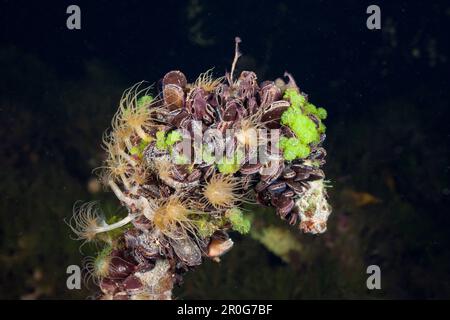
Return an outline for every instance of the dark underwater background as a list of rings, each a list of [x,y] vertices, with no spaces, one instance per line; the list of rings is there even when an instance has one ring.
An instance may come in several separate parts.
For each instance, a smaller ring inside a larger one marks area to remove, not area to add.
[[[186,276],[184,285],[175,291],[177,299],[397,299],[450,298],[450,146],[449,61],[450,3],[446,1],[199,1],[10,1],[0,0],[0,299],[84,299],[94,292],[94,287],[68,291],[66,285],[66,266],[80,263],[83,257],[63,220],[70,216],[75,200],[99,200],[106,210],[115,211],[120,204],[111,194],[102,190],[91,171],[102,163],[101,138],[114,113],[123,90],[141,80],[156,82],[168,71],[179,68],[191,81],[212,66],[217,77],[230,69],[236,35],[242,38],[239,70],[255,70],[260,80],[275,79],[289,70],[314,104],[328,109],[326,149],[328,154],[325,170],[334,187],[329,190],[333,210],[326,234],[318,236],[305,235],[279,220],[272,211],[255,208],[255,228],[267,236],[231,234],[236,246],[218,263],[208,261]],[[368,290],[366,269],[370,264],[381,267],[382,290]],[[366,8],[373,3],[381,7],[381,30],[368,30]],[[68,30],[66,9],[72,3],[81,7],[81,30]],[[94,249],[85,246],[84,254]]]

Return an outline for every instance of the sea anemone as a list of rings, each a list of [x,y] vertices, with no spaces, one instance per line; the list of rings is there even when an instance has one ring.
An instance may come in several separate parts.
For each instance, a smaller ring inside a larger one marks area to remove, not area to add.
[[[76,202],[73,209],[73,215],[67,224],[77,236],[77,240],[92,241],[96,238],[98,234],[108,232],[122,227],[131,222],[137,215],[129,214],[124,218],[114,223],[110,224],[107,223],[101,210],[97,202],[90,202],[86,203]]]
[[[101,216],[102,214],[98,206],[98,203],[94,201],[86,203],[76,202],[73,208],[73,214],[71,218],[68,223],[73,232],[77,235],[77,239],[82,240],[89,241],[93,241],[98,232],[97,231],[104,222],[104,220]]]
[[[203,189],[203,195],[202,199],[205,204],[209,204],[216,208],[229,208],[234,206],[238,202],[243,200],[243,195],[241,192],[242,185],[241,180],[231,175],[215,174],[206,183]]]
[[[213,67],[205,72],[200,74],[192,86],[194,88],[200,88],[204,90],[206,92],[212,92],[218,88],[218,87],[223,81],[225,77],[214,78],[212,73],[213,69]]]
[[[86,282],[88,282],[90,278],[93,279],[96,284],[100,285],[100,281],[105,278],[109,280],[118,280],[126,278],[130,273],[134,271],[135,267],[132,263],[121,257],[119,251],[115,250],[112,246],[106,245],[97,255],[96,257],[87,257],[84,261],[84,267],[87,272]]]
[[[156,229],[160,231],[165,236],[170,239],[177,240],[183,239],[191,235],[196,236],[197,226],[194,219],[192,217],[200,214],[189,205],[190,201],[182,199],[182,195],[174,195],[166,199],[164,199],[159,202],[159,207],[154,211],[153,223]]]
[[[127,134],[130,127],[135,134],[145,141],[151,141],[151,136],[146,131],[155,125],[153,121],[157,119],[154,116],[158,109],[156,108],[152,108],[153,101],[153,97],[147,94],[151,88],[151,87],[140,88],[143,82],[140,82],[125,91],[119,104],[119,108],[112,120],[112,126],[115,132],[123,130]]]

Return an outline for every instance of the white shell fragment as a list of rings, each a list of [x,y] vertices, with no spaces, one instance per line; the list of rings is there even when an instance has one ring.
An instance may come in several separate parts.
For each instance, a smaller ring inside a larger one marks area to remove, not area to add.
[[[309,187],[301,197],[295,202],[299,209],[300,223],[299,227],[303,232],[315,234],[324,233],[327,228],[327,221],[331,211],[331,206],[328,204],[326,192],[323,179],[319,180],[308,182]]]

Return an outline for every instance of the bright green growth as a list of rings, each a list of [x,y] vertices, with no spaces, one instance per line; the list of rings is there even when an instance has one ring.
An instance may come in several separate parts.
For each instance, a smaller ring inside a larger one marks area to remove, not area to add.
[[[145,95],[141,97],[137,100],[137,107],[140,108],[148,105],[152,102],[154,98],[151,96],[149,95]]]
[[[327,113],[326,109],[322,108],[318,108],[317,110],[317,114],[315,115],[317,115],[319,119],[323,120],[327,118]]]
[[[318,108],[311,103],[306,102],[306,97],[299,93],[297,89],[291,88],[287,88],[283,96],[283,99],[290,101],[292,107],[296,108],[300,108],[306,115],[312,114],[316,116],[320,119],[326,119],[327,115],[327,111],[323,108]]]
[[[291,101],[290,102],[292,107],[299,108],[304,106],[306,102],[306,98],[297,91],[299,90],[292,88],[287,88],[283,96],[283,99]]]
[[[318,129],[319,134],[321,134],[325,133],[326,129],[326,126],[322,123],[324,122],[320,122],[319,124],[319,128]]]
[[[165,143],[169,147],[174,145],[175,143],[180,141],[182,140],[182,136],[180,132],[176,130],[169,132],[166,138]]]
[[[204,144],[202,148],[202,159],[205,163],[210,164],[214,163],[215,160],[215,156],[213,156],[212,152],[208,147],[208,145]]]
[[[141,158],[143,154],[143,152],[149,143],[148,141],[142,140],[141,141],[138,145],[137,145],[133,147],[130,151],[131,155],[135,155]]]
[[[317,112],[317,107],[311,103],[308,103],[304,106],[303,111],[307,114],[316,114]]]
[[[231,159],[227,157],[221,159],[223,160],[217,166],[219,171],[224,174],[233,174],[237,172],[240,168],[241,162],[243,159],[244,155],[242,151],[239,150],[235,152],[235,153]]]
[[[303,113],[299,107],[295,107],[291,105],[282,115],[281,119],[281,123],[290,127],[300,141],[304,144],[308,144],[314,142],[318,142],[320,138],[319,133],[313,120]]]
[[[311,103],[307,103],[304,107],[303,109],[306,114],[310,114],[314,115],[319,119],[323,120],[326,119],[327,115],[327,111],[323,108],[318,108],[314,105]]]
[[[156,145],[157,149],[161,150],[165,150],[167,147],[166,143],[165,142],[165,132],[163,131],[159,131],[157,132],[156,133]]]
[[[323,108],[318,108],[313,104],[306,102],[306,98],[297,91],[299,90],[292,88],[288,88],[285,92],[283,98],[290,101],[290,107],[281,115],[281,124],[288,126],[295,134],[296,137],[288,138],[283,136],[280,140],[279,146],[283,151],[284,158],[289,161],[299,158],[306,158],[310,152],[310,144],[320,142],[320,135],[325,132],[326,128],[321,120],[325,119],[327,116],[327,111]],[[308,115],[313,115],[319,120],[317,125]]]
[[[250,220],[243,215],[242,211],[237,208],[234,208],[227,210],[226,215],[227,218],[231,224],[233,229],[238,232],[242,234],[245,234],[249,232],[251,227],[251,223]]]
[[[208,221],[205,219],[201,219],[195,221],[199,235],[204,238],[209,237],[218,229],[218,225],[217,227],[213,222]]]
[[[305,158],[309,155],[310,151],[310,150],[309,146],[303,143],[298,139],[294,137],[290,138],[285,137],[281,137],[280,140],[279,146],[283,151],[283,155],[286,160],[290,161],[299,158]]]
[[[105,270],[105,264],[108,264],[109,260],[108,258],[112,251],[112,246],[108,245],[107,245],[100,251],[95,259],[94,264],[94,268],[96,272],[100,272],[101,270]]]
[[[156,132],[156,147],[160,150],[166,150],[171,147],[177,142],[182,140],[182,136],[180,132],[176,130],[169,132],[166,136],[164,131],[160,131]]]

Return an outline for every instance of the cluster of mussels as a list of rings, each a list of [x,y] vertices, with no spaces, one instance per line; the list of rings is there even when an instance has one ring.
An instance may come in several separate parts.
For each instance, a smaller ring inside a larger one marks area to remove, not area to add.
[[[331,210],[327,202],[326,185],[322,168],[326,153],[322,145],[325,138],[325,127],[322,122],[327,112],[309,103],[306,95],[300,91],[291,75],[285,74],[287,82],[280,79],[258,83],[255,72],[243,71],[235,81],[232,74],[239,54],[236,44],[236,55],[231,72],[216,80],[209,71],[200,75],[194,83],[189,83],[181,71],[172,71],[166,74],[159,85],[159,92],[155,97],[140,83],[125,91],[118,110],[112,121],[112,130],[104,136],[104,145],[108,155],[100,178],[114,193],[126,209],[126,215],[107,219],[94,203],[77,206],[70,225],[80,239],[101,241],[103,248],[97,257],[88,259],[87,267],[98,282],[102,299],[170,299],[173,286],[181,282],[183,273],[201,263],[204,256],[216,260],[234,245],[226,231],[233,230],[243,233],[249,232],[251,221],[246,213],[239,209],[243,202],[256,200],[260,204],[274,207],[281,218],[309,233],[323,233],[326,229],[326,222]],[[211,152],[217,141],[204,142],[199,145],[192,144],[192,155],[201,148],[201,160],[197,161],[181,152],[186,149],[183,143],[212,128],[222,132],[233,129],[235,133],[224,142],[233,145],[225,161],[211,161]],[[280,138],[277,144],[267,138],[257,138],[257,146],[265,144],[263,153],[270,162],[264,162],[253,156],[254,152],[242,152],[252,139],[248,133],[258,129],[278,129]]]

